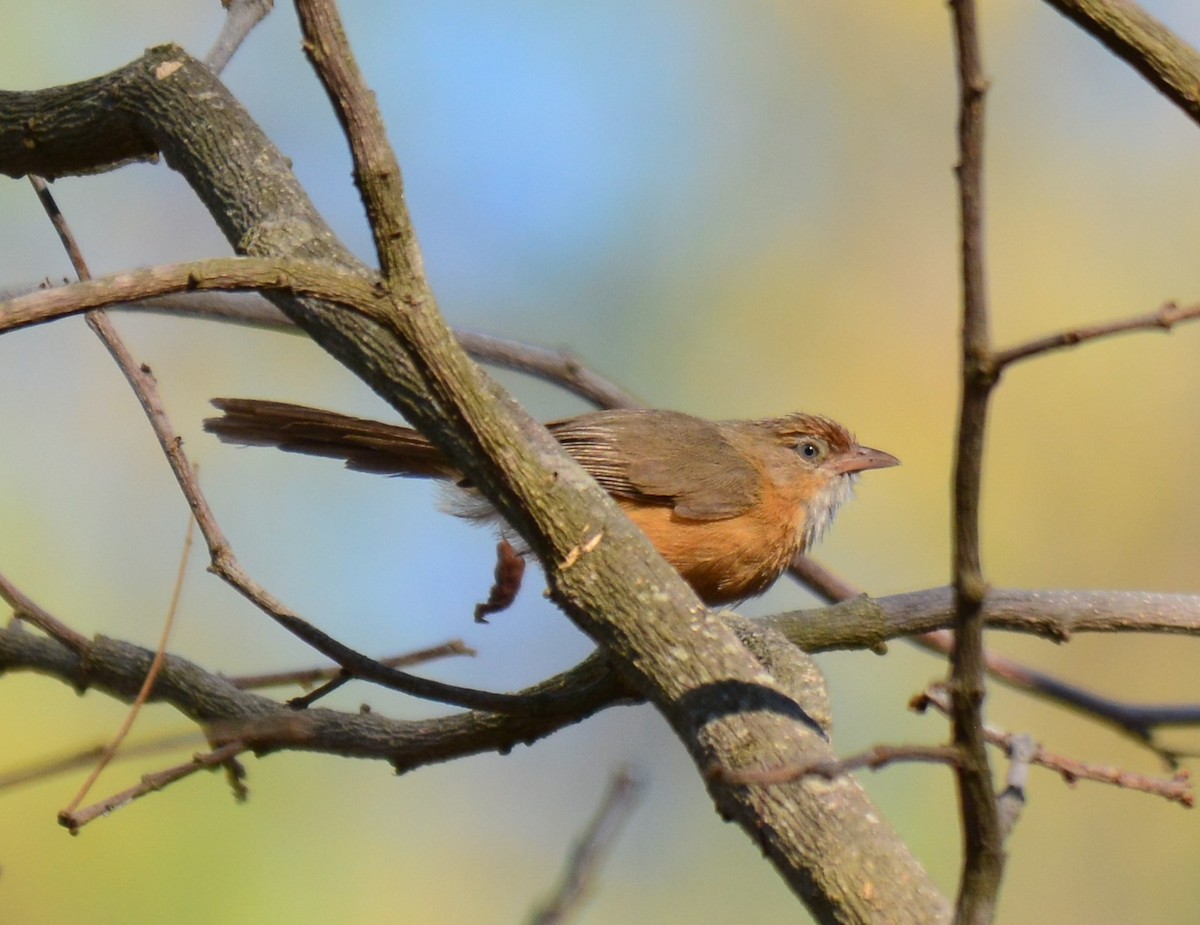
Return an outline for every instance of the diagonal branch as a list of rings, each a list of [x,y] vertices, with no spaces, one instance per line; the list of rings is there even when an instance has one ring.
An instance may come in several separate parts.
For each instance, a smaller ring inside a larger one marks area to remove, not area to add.
[[[598,870],[609,852],[620,830],[635,806],[643,788],[641,781],[627,768],[622,768],[613,774],[607,791],[593,818],[569,854],[566,867],[552,896],[537,909],[528,921],[528,925],[560,925],[579,909],[589,892]]]
[[[297,0],[296,7],[304,37],[304,50],[326,91],[350,146],[354,169],[354,179],[365,205],[383,278],[392,291],[403,296],[421,298],[428,294],[429,285],[424,275],[423,263],[412,222],[405,204],[401,170],[391,146],[374,95],[366,85],[358,68],[334,3],[327,0]]]
[[[1129,332],[1140,331],[1160,331],[1169,334],[1177,324],[1200,319],[1200,304],[1181,308],[1173,302],[1168,302],[1153,312],[1111,322],[1080,327],[1045,336],[1004,350],[997,351],[994,356],[997,372],[1001,372],[1011,364],[1050,352],[1077,346],[1090,341]]]
[[[701,766],[797,763],[829,748],[808,717],[812,689],[772,680],[724,622],[700,607],[691,591],[596,485],[465,356],[437,310],[433,294],[413,280],[401,298],[397,280],[389,280],[379,312],[350,312],[310,296],[272,292],[272,301],[433,440],[524,536],[544,563],[553,596],[571,619],[603,645],[625,681],[654,702]],[[328,231],[281,156],[212,73],[175,47],[166,45],[110,76],[66,88],[0,96],[0,170],[49,174],[111,166],[105,155],[147,156],[157,150],[186,177],[238,251],[251,256],[306,257],[360,275],[364,286],[380,283]],[[752,788],[709,785],[720,812],[741,824],[815,913],[830,921],[838,910],[868,921],[882,909],[918,922],[943,915],[945,903],[919,865],[853,781],[838,781],[836,793],[797,782],[763,794]],[[111,128],[118,138],[87,144],[94,124]],[[854,887],[869,877],[870,892]]]
[[[1200,54],[1131,0],[1046,0],[1051,6],[1096,38],[1118,57],[1134,68],[1151,84],[1195,122],[1200,122]]]

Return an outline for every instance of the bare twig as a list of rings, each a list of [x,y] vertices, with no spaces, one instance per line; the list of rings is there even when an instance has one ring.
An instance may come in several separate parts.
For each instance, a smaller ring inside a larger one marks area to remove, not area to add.
[[[127,272],[60,287],[41,290],[0,303],[0,334],[22,328],[116,304],[192,291],[258,291],[275,290],[313,297],[340,304],[366,315],[372,315],[378,295],[369,282],[315,262],[280,258],[227,257]]]
[[[296,0],[296,6],[304,36],[304,49],[333,106],[351,150],[356,185],[363,199],[373,236],[381,274],[392,293],[427,293],[429,288],[411,219],[405,204],[402,175],[375,99],[359,71],[335,5],[324,0]]]
[[[38,197],[39,201],[51,222],[79,279],[88,280],[91,276],[72,230],[49,190],[47,183],[40,177],[31,175],[28,178]]]
[[[1079,780],[1086,780],[1157,795],[1188,808],[1193,808],[1195,798],[1189,775],[1186,771],[1179,771],[1170,778],[1154,778],[1108,766],[1093,765],[1059,756],[1039,746],[1030,762],[1058,773],[1067,783],[1072,784]],[[948,717],[951,709],[950,699],[943,688],[935,685],[913,700],[912,707],[919,711],[931,706]],[[990,725],[985,725],[985,735],[989,744],[1003,748],[1007,754],[1012,754],[1014,735]]]
[[[76,835],[81,828],[97,818],[107,815],[139,798],[162,789],[172,783],[199,771],[228,765],[248,748],[244,743],[233,742],[221,746],[207,753],[195,755],[190,761],[143,777],[138,784],[106,799],[76,812],[64,811],[59,814],[59,823]]]
[[[1056,350],[1073,347],[1092,340],[1134,331],[1157,331],[1170,332],[1175,325],[1200,318],[1200,304],[1181,308],[1173,302],[1168,302],[1154,312],[1108,323],[1081,327],[1061,332],[996,352],[992,358],[998,372],[1016,362]]]
[[[146,676],[123,721],[75,796],[62,812],[67,815],[71,815],[87,795],[100,775],[111,761],[126,738],[142,708],[147,701],[161,670],[166,654],[166,650],[174,624],[181,596],[194,534],[194,519],[189,516],[180,562],[160,639]]]
[[[831,603],[845,601],[865,594],[865,592],[856,588],[809,556],[799,555],[794,558],[789,567],[790,573],[811,590]]]
[[[296,710],[307,709],[313,704],[339,689],[354,679],[342,668],[338,673],[322,684],[304,694],[287,700],[288,706]]]
[[[579,909],[591,889],[600,867],[611,848],[620,830],[636,805],[641,785],[628,769],[623,768],[614,774],[595,815],[569,856],[567,865],[553,896],[529,918],[530,925],[558,925]]]
[[[633,395],[595,372],[569,351],[543,348],[473,331],[458,329],[456,334],[464,349],[479,361],[520,372],[559,385],[600,408],[634,408],[645,407]]]
[[[108,747],[107,743],[101,743],[58,757],[39,760],[29,765],[0,773],[0,790],[13,788],[29,783],[39,782],[55,776],[91,766],[105,754]],[[136,742],[127,742],[114,760],[129,760],[136,757],[159,754],[184,747],[195,747],[203,743],[203,736],[198,730],[192,729],[186,732],[174,732]]]
[[[255,675],[242,675],[228,678],[229,682],[239,689],[256,690],[271,687],[294,685],[304,687],[329,680],[344,671],[339,665],[321,668],[297,669],[280,672]],[[459,640],[453,640],[441,645],[377,660],[382,665],[394,668],[405,668],[451,656],[476,656],[476,651]]]
[[[74,819],[75,810],[87,795],[128,734],[154,686],[162,667],[182,592],[188,557],[192,546],[195,520],[189,516],[178,570],[159,643],[141,686],[120,726],[74,797],[60,814],[60,819]],[[36,176],[29,176],[30,181],[55,229],[80,280],[87,281],[91,275],[75,236],[44,180]],[[141,380],[131,375],[134,361],[103,311],[98,311],[87,314],[87,323],[113,356],[131,384],[143,405],[152,400],[149,395],[140,391]]]
[[[4,575],[0,573],[0,595],[12,608],[16,618],[39,628],[49,636],[61,642],[76,652],[86,651],[90,644],[89,640],[66,625],[24,594]]]
[[[982,605],[986,589],[979,552],[979,510],[982,459],[990,392],[996,380],[990,361],[990,340],[984,265],[983,140],[986,84],[978,43],[975,0],[951,0],[959,84],[959,161],[956,168],[959,185],[963,297],[961,402],[954,464],[953,579],[957,617],[950,672],[953,741],[963,753],[955,768],[963,833],[963,862],[955,919],[961,925],[985,925],[993,920],[1004,863],[1003,842],[982,726],[985,672]]]

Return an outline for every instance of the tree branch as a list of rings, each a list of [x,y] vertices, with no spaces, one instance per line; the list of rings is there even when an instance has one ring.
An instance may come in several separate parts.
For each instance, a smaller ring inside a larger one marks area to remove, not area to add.
[[[953,562],[956,620],[950,675],[953,741],[963,753],[954,767],[958,787],[964,847],[962,873],[956,909],[956,922],[966,925],[985,925],[993,920],[1003,867],[1003,840],[982,725],[985,672],[982,606],[986,589],[979,551],[979,510],[982,462],[989,396],[996,379],[991,364],[984,264],[983,217],[983,113],[987,85],[980,56],[974,0],[951,0],[959,84],[958,161],[963,299],[961,399],[954,467]]]
[[[443,718],[415,721],[397,721],[375,713],[346,713],[325,709],[293,710],[266,697],[243,689],[179,656],[167,655],[150,700],[169,704],[205,728],[212,741],[242,740],[259,755],[279,750],[301,750],[388,761],[400,771],[487,751],[505,752],[522,743],[529,744],[612,705],[636,701],[614,677],[603,658],[594,654],[574,668],[523,691],[522,697],[572,699],[574,709],[551,713],[502,714],[466,712]],[[126,703],[136,696],[155,653],[127,642],[98,636],[83,653],[74,651],[55,640],[31,633],[15,622],[0,631],[0,672],[27,670],[54,677],[81,691],[95,689]]]
[[[695,596],[601,490],[462,353],[420,277],[401,281],[405,269],[419,266],[411,256],[387,263],[386,299],[368,313],[349,312],[310,296],[271,292],[272,301],[432,439],[522,534],[544,563],[553,598],[579,626],[601,643],[625,679],[657,705],[701,765],[802,761],[818,738],[794,697],[808,693],[774,685],[725,624],[700,608]],[[334,239],[294,179],[286,162],[212,74],[176,47],[166,46],[99,81],[0,98],[0,171],[56,175],[73,170],[108,168],[115,157],[148,156],[157,150],[186,177],[238,251],[250,256],[311,258],[357,276],[366,287],[380,282]],[[925,873],[851,780],[832,793],[799,783],[761,794],[753,789],[711,786],[719,810],[750,832],[789,883],[819,916],[848,915],[866,921],[885,908],[890,916],[923,922],[944,913],[944,905]],[[93,125],[111,129],[113,140],[87,144]],[[855,869],[875,885],[869,897],[853,887]]]
[[[1013,363],[1050,352],[1080,345],[1089,341],[1135,331],[1152,331],[1171,332],[1175,325],[1200,318],[1200,304],[1182,308],[1169,301],[1154,312],[1112,322],[1075,328],[1030,341],[995,353],[994,358],[998,374]]]
[[[365,316],[375,311],[378,295],[369,282],[310,261],[232,257],[137,270],[37,291],[0,303],[0,334],[116,304],[194,291],[244,291],[275,292],[297,298],[312,297],[351,308]]]
[[[1200,637],[1200,595],[1165,594],[1145,592],[991,589],[987,592],[980,611],[988,629],[1000,629],[1043,637],[1055,642],[1067,642],[1075,633],[1170,633]],[[944,587],[875,598],[860,596],[833,606],[781,613],[762,618],[762,622],[787,636],[792,643],[808,652],[875,648],[889,640],[953,627],[955,614],[953,588]]]
[[[1131,0],[1046,0],[1052,7],[1097,39],[1118,57],[1134,68],[1156,89],[1164,95],[1194,121],[1200,123],[1200,54]]]
[[[620,829],[636,804],[642,785],[627,769],[622,769],[613,775],[605,795],[593,818],[570,853],[567,865],[554,892],[530,917],[527,925],[561,925],[571,914],[579,909],[585,899],[600,866],[607,855]]]

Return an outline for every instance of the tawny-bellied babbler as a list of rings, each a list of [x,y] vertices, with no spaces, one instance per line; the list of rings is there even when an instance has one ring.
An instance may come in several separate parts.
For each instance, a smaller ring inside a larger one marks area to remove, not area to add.
[[[777,579],[795,555],[810,545],[828,526],[838,506],[850,497],[854,480],[861,471],[896,466],[900,461],[888,453],[858,444],[845,428],[826,417],[797,413],[773,419],[713,422],[678,412],[657,410],[615,410],[590,413],[547,424],[554,437],[617,501],[629,517],[708,605],[721,605],[762,593]],[[441,452],[416,430],[289,404],[245,399],[217,399],[212,403],[225,414],[205,420],[205,429],[232,443],[275,446],[283,450],[343,459],[350,468],[369,472],[460,481],[462,476]],[[497,520],[499,515],[478,496],[456,506],[455,513],[477,520]]]

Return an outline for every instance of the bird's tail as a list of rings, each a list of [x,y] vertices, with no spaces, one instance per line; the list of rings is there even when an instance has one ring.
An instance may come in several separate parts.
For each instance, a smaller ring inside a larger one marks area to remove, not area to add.
[[[440,451],[418,432],[409,428],[371,421],[304,406],[265,400],[218,398],[211,403],[224,414],[204,420],[204,429],[227,443],[274,447],[291,452],[342,459],[348,468],[365,472],[416,477],[456,478],[457,472]]]

